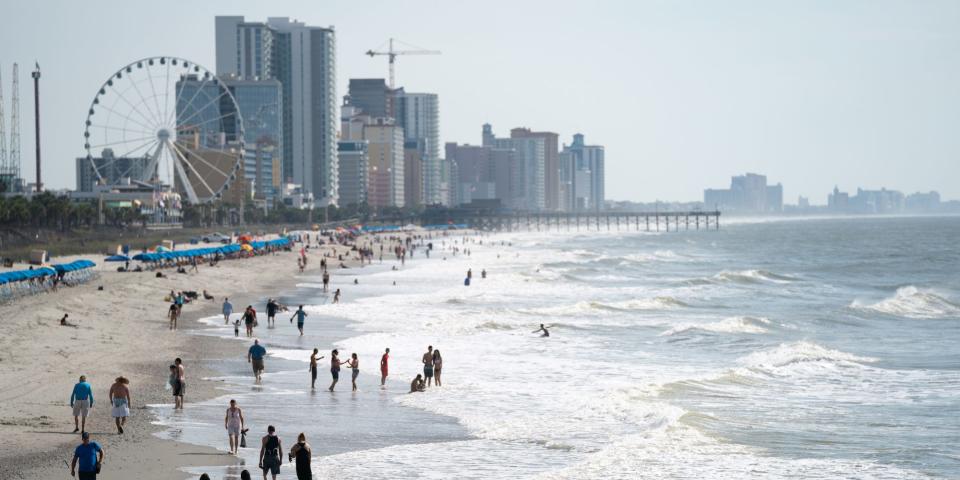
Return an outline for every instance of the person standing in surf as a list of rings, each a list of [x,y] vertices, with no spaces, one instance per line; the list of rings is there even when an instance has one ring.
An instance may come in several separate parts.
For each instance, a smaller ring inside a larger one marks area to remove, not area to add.
[[[338,356],[338,350],[334,349],[331,353],[331,367],[330,369],[332,378],[332,382],[328,390],[333,392],[336,385],[339,379],[339,375],[340,367],[344,362],[340,362]]]
[[[433,356],[433,346],[428,346],[427,352],[423,354],[422,358],[423,368],[423,373],[426,385],[430,386],[432,383],[434,373]]]
[[[388,375],[388,366],[390,349],[386,348],[385,352],[382,356],[380,365],[381,375],[382,376],[381,381],[381,386],[385,386],[385,381]]]
[[[324,356],[316,357],[319,351],[316,347],[312,352],[310,359],[310,363],[309,370],[311,373],[311,390],[315,389],[315,382],[317,377],[318,367],[318,360],[325,358]]]
[[[229,324],[230,315],[231,315],[233,311],[233,307],[228,298],[225,298],[222,307],[222,311],[225,321],[225,325]]]
[[[352,353],[351,358],[347,362],[348,366],[352,369],[352,391],[356,392],[357,388],[356,381],[359,374],[359,362],[358,357],[356,353]]]
[[[434,373],[434,377],[435,385],[439,387],[443,385],[441,384],[442,362],[442,358],[439,349],[435,349],[433,353],[432,360],[433,358]]]
[[[300,336],[303,336],[303,329],[305,318],[307,315],[303,309],[303,305],[300,305],[298,309],[290,319],[291,324],[295,316],[297,319],[297,327],[300,333]]]

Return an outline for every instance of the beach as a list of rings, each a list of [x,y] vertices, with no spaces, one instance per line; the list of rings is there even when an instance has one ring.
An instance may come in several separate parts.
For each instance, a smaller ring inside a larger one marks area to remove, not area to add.
[[[215,267],[201,265],[198,272],[181,274],[166,268],[164,278],[156,278],[154,272],[115,272],[119,264],[99,262],[102,256],[78,256],[98,259],[97,277],[85,284],[18,299],[0,307],[5,329],[0,339],[0,403],[4,406],[0,415],[0,463],[6,467],[5,478],[50,478],[70,475],[65,461],[69,462],[80,437],[73,430],[72,414],[69,404],[70,392],[81,374],[93,385],[95,403],[87,429],[107,452],[102,478],[151,478],[187,478],[178,468],[190,465],[234,464],[235,459],[215,450],[164,440],[153,435],[163,429],[151,423],[155,420],[147,405],[173,402],[167,385],[168,367],[177,356],[184,359],[189,388],[186,398],[187,405],[215,395],[216,382],[201,380],[214,373],[204,366],[217,359],[242,355],[234,344],[212,337],[188,334],[197,318],[220,314],[223,297],[227,295],[235,306],[258,303],[285,287],[292,289],[296,282],[298,250],[245,259],[222,261]],[[118,436],[110,414],[108,391],[115,377],[122,375],[129,379],[133,403],[125,434]],[[198,300],[185,305],[178,332],[170,332],[165,297],[172,290],[205,290],[215,296],[215,300]],[[319,257],[330,247],[312,248],[306,272],[319,269]],[[58,325],[65,312],[76,328]]]

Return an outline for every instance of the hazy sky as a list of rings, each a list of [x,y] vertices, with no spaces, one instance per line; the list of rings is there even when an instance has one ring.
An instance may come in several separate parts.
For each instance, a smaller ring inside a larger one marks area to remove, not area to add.
[[[270,16],[290,16],[312,25],[336,27],[339,95],[344,94],[350,77],[387,77],[387,60],[363,55],[392,37],[443,52],[440,56],[401,57],[398,61],[398,83],[408,90],[440,94],[441,141],[480,143],[481,124],[488,121],[501,136],[517,125],[558,132],[567,144],[575,132],[585,133],[588,142],[606,146],[607,198],[651,201],[656,199],[701,200],[703,187],[728,187],[730,175],[751,171],[783,183],[787,202],[795,203],[798,194],[821,204],[836,183],[843,189],[889,187],[909,192],[936,189],[946,198],[960,199],[960,1],[910,0],[601,1],[449,0],[360,1],[44,1],[6,0],[0,30],[0,61],[6,112],[8,116],[12,62],[21,63],[22,157],[25,176],[33,180],[34,142],[31,69],[35,59],[42,65],[44,182],[51,187],[74,187],[74,158],[84,154],[82,136],[86,110],[100,84],[117,69],[138,58],[156,55],[181,56],[214,69],[214,16],[234,14],[261,21]]]

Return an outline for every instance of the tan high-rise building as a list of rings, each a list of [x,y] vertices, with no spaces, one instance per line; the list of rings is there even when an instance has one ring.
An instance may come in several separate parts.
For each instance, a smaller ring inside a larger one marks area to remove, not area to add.
[[[560,207],[560,174],[559,151],[559,134],[551,132],[535,132],[527,128],[513,128],[511,132],[511,139],[518,139],[534,138],[543,139],[543,195],[543,208],[548,211],[558,211]]]
[[[368,160],[369,164],[367,197],[369,205],[375,207],[401,207],[405,206],[404,183],[405,168],[404,163],[404,137],[402,128],[394,123],[393,118],[374,118],[372,123],[363,126],[363,138],[368,141]]]

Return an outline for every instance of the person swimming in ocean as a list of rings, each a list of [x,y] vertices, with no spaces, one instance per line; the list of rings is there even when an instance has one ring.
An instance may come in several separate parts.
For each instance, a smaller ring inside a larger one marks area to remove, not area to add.
[[[548,337],[550,336],[549,332],[545,326],[545,325],[541,323],[539,329],[532,332],[533,333],[537,333],[542,332],[541,338],[542,337]]]

